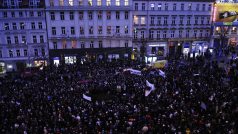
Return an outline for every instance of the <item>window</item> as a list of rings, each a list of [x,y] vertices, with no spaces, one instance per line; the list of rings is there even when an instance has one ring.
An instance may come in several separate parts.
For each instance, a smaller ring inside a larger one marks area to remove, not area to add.
[[[88,0],[88,5],[91,6],[92,6],[92,0]]]
[[[57,42],[53,42],[53,48],[56,49],[57,49]]]
[[[69,0],[69,5],[72,6],[73,6],[73,0]]]
[[[90,43],[90,48],[94,48],[94,42],[92,40]]]
[[[81,48],[85,48],[85,45],[83,41],[81,43],[80,41]]]
[[[167,24],[168,17],[166,17],[168,16],[164,17],[164,25],[168,25]]]
[[[197,30],[194,30],[194,38],[198,37],[197,36]]]
[[[101,0],[97,0],[97,6],[101,6],[102,5],[102,1]]]
[[[154,38],[154,30],[153,32],[152,30],[148,32],[151,34],[149,34],[149,38],[152,39]]]
[[[83,0],[79,0],[79,6],[82,6],[83,4]]]
[[[83,17],[84,15],[82,11],[80,11],[79,14],[79,19],[82,20],[83,20]]]
[[[191,20],[191,16],[188,16],[187,19],[187,25],[190,25]]]
[[[150,8],[151,6],[151,10],[154,10],[155,8],[155,4],[153,3],[152,2]]]
[[[201,25],[205,24],[204,23],[204,17],[201,17]]]
[[[16,23],[12,23],[13,29],[13,30],[17,30],[17,28]]]
[[[28,56],[28,52],[25,48],[24,50],[24,55],[25,57]]]
[[[199,11],[200,7],[200,4],[197,4],[196,7],[196,11]]]
[[[93,34],[93,26],[90,26],[89,29],[89,34]]]
[[[160,12],[162,8],[162,4],[160,2],[158,5],[158,9]]]
[[[102,41],[100,41],[98,42],[99,48],[103,48],[103,44]]]
[[[138,33],[135,27],[134,32],[134,39],[137,39],[138,37]]]
[[[39,29],[43,29],[42,22],[38,22],[38,27]]]
[[[90,10],[88,13],[88,19],[91,20],[93,19],[92,12]]]
[[[101,20],[102,18],[102,11],[98,11],[98,19]]]
[[[203,4],[202,9],[202,11],[205,11],[206,9],[206,4]]]
[[[35,29],[35,23],[33,22],[31,22],[31,28],[34,29]]]
[[[60,12],[60,16],[61,20],[64,20],[65,19],[64,14],[64,12]]]
[[[183,31],[181,30],[179,30],[179,38],[182,38],[182,35]]]
[[[61,27],[61,32],[62,34],[66,34],[65,27]]]
[[[9,27],[9,23],[4,23],[4,29],[6,30],[10,30]]]
[[[75,35],[75,28],[73,27],[71,27],[71,35]]]
[[[180,16],[180,25],[183,25],[183,20],[184,16]]]
[[[34,12],[32,11],[30,11],[30,16],[33,17],[34,17]]]
[[[125,34],[128,34],[129,30],[128,31],[128,26],[125,26],[124,28]]]
[[[56,27],[52,27],[52,31],[51,29],[52,32],[52,35],[56,35]]]
[[[18,36],[14,36],[15,44],[19,44]]]
[[[168,3],[165,3],[165,11],[168,11]]]
[[[10,46],[11,42],[11,37],[9,35],[7,38],[7,44],[9,44]]]
[[[107,26],[107,34],[111,34],[111,26]]]
[[[206,30],[206,32],[205,37],[209,37],[210,30]]]
[[[186,38],[189,38],[189,34],[190,30],[186,30]]]
[[[116,0],[116,6],[120,6],[120,0]]]
[[[34,55],[37,56],[38,56],[38,49],[34,49]]]
[[[157,39],[160,39],[160,31],[157,31]]]
[[[203,37],[203,30],[200,30],[200,37]]]
[[[181,6],[181,10],[184,11],[184,4],[182,2]]]
[[[198,16],[195,16],[195,25],[199,24],[198,23]]]
[[[35,35],[31,37],[33,37],[33,43],[37,43],[37,39]]]
[[[42,56],[45,56],[45,49],[43,47],[41,50]]]
[[[102,34],[102,26],[98,26],[98,34]]]
[[[59,0],[59,4],[60,6],[64,6],[64,0]]]
[[[135,6],[134,8],[137,12],[138,8],[138,3],[135,3]]]
[[[84,27],[80,26],[80,34],[83,35],[84,33]]]
[[[107,6],[110,6],[111,4],[111,0],[107,0],[106,3]]]
[[[107,11],[107,20],[110,20],[111,18],[111,12],[109,11]]]
[[[74,20],[74,12],[70,12],[70,20]]]
[[[171,32],[171,38],[174,38],[175,32],[173,29]]]
[[[192,10],[192,6],[191,2],[188,6],[188,10],[191,11]]]
[[[128,20],[129,16],[129,12],[127,11],[125,11],[125,20]]]
[[[3,12],[3,17],[5,18],[9,17],[8,16],[7,12]]]
[[[50,6],[54,6],[54,0],[50,0]]]
[[[22,43],[26,43],[26,36],[22,36]]]
[[[128,45],[128,41],[125,41],[125,46],[127,49]]]
[[[176,6],[177,6],[175,2],[173,5],[173,11],[176,11]]]
[[[211,11],[212,5],[210,3],[208,6],[208,11]]]
[[[137,16],[134,16],[134,20],[133,18],[134,22],[135,25],[139,24],[139,20]]]
[[[141,31],[141,38],[144,39],[145,37],[145,32],[143,31]]]
[[[41,17],[42,16],[42,12],[37,12],[38,17]]]
[[[16,50],[17,57],[20,57],[20,50]]]
[[[163,38],[167,38],[167,31],[163,31]]]
[[[116,19],[120,19],[120,12],[118,11],[116,11]]]
[[[51,20],[55,20],[55,13],[54,12],[50,12]]]
[[[2,58],[2,50],[0,50],[0,58]]]
[[[154,16],[151,17],[151,23],[150,21],[151,25],[154,25]]]
[[[11,15],[14,19],[15,17],[15,12],[11,12]]]
[[[145,25],[146,24],[145,17],[141,17],[141,25]]]
[[[19,17],[23,17],[23,12],[19,12]]]
[[[62,42],[62,48],[65,49],[67,48],[67,42],[68,41],[64,40]]]
[[[207,25],[211,24],[210,23],[210,17],[207,17]]]
[[[9,50],[9,57],[13,57],[13,51],[11,50]]]
[[[175,24],[176,20],[176,16],[172,16],[172,25],[177,25]]]
[[[40,43],[44,43],[44,36],[42,35],[40,35]]]
[[[157,17],[157,25],[161,25],[161,17]]]
[[[145,11],[145,3],[142,3],[142,11]]]
[[[71,47],[73,48],[77,48],[77,41],[76,40],[72,40],[71,43]]]
[[[127,0],[124,1],[125,6],[128,6],[129,5],[129,1]]]
[[[120,26],[116,26],[116,33],[120,33]]]

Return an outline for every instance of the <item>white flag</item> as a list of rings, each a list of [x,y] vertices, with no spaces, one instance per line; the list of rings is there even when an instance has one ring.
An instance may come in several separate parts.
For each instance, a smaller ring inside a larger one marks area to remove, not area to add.
[[[83,98],[89,101],[91,101],[91,97],[87,96],[88,95],[83,94]]]
[[[151,83],[147,80],[146,79],[146,84],[149,88],[150,86],[150,90],[146,90],[145,92],[145,96],[148,96],[151,92],[151,91],[155,90],[155,88],[154,84]]]
[[[159,70],[159,75],[165,78],[165,72],[164,72],[161,70]]]
[[[122,71],[130,71],[131,74],[140,75],[141,75],[141,71],[140,70],[130,69],[125,69]]]

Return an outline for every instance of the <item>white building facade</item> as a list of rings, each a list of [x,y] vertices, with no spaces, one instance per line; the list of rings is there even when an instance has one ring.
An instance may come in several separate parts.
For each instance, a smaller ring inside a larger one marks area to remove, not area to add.
[[[48,33],[49,48],[51,60],[54,64],[58,64],[61,61],[67,64],[74,63],[80,61],[84,58],[88,58],[92,60],[118,58],[130,58],[130,53],[132,46],[132,26],[133,22],[132,13],[132,4],[133,4],[131,0],[46,0],[46,17]]]
[[[47,64],[48,52],[48,48],[45,18],[44,7],[44,2],[37,0],[0,0],[0,57],[1,67],[0,72],[2,73],[7,71],[20,70],[28,66],[39,66],[43,64]]]
[[[133,7],[134,11],[133,16],[134,21],[133,28],[133,40],[134,46],[137,46],[138,52],[142,49],[142,51],[140,54],[144,52],[147,61],[152,61],[156,60],[156,57],[164,57],[169,54],[174,55],[180,55],[184,53],[186,55],[193,53],[198,54],[206,51],[210,43],[211,31],[212,17],[214,0],[153,0],[133,0]]]

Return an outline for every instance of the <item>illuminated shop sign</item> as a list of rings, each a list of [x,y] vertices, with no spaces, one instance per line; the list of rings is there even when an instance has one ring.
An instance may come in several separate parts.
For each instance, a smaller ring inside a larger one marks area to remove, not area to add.
[[[216,5],[215,3],[214,14],[215,22],[225,22],[224,25],[232,25],[231,22],[238,22],[238,4],[230,3],[217,3]]]

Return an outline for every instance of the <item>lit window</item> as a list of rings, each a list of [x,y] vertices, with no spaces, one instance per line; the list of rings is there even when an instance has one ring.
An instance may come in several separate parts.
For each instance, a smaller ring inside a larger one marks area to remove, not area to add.
[[[145,25],[145,17],[141,17],[141,24],[144,25]]]
[[[111,0],[107,0],[106,3],[107,6],[110,6],[111,4]]]
[[[101,6],[102,5],[102,1],[101,0],[97,0],[97,6]]]
[[[92,6],[92,0],[88,0],[88,5],[91,6]]]
[[[128,0],[125,0],[125,6],[128,6],[129,4]]]
[[[134,22],[134,24],[138,24],[138,20],[139,21],[137,16],[134,16],[134,20],[133,18]]]
[[[120,6],[120,0],[116,0],[116,6]]]
[[[64,6],[64,0],[59,0],[59,2],[60,6]]]
[[[73,6],[73,0],[69,0],[69,5],[72,6]]]

